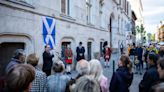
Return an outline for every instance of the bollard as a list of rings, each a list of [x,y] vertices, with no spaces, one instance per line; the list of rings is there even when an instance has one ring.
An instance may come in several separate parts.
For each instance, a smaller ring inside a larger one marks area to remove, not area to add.
[[[115,71],[115,60],[113,60],[113,74]]]

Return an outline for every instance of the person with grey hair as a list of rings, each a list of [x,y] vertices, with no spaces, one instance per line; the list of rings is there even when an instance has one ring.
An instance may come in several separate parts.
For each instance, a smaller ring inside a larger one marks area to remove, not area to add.
[[[10,70],[14,68],[15,65],[24,63],[25,61],[25,56],[26,58],[25,53],[23,49],[17,49],[16,51],[15,49],[13,56],[11,60],[7,66],[5,70],[6,75]]]
[[[54,63],[53,68],[53,69],[55,73],[56,74],[51,75],[47,77],[47,81],[48,87],[47,92],[65,92],[66,90],[66,86],[69,81],[70,81],[70,77],[68,75],[64,74],[64,68],[65,70],[63,63],[61,63],[57,62],[59,63]]]
[[[100,92],[100,87],[97,81],[91,76],[86,75],[78,79],[76,85],[75,86],[75,90],[74,88],[73,92]]]
[[[90,75],[92,76],[98,81],[101,88],[101,92],[109,92],[109,88],[108,90],[109,85],[107,77],[106,78],[103,74],[103,70],[101,64],[99,60],[94,59],[89,62],[90,66]]]
[[[75,74],[74,79],[72,76],[72,78],[68,83],[66,89],[67,91],[65,92],[72,92],[72,90],[73,90],[75,86],[76,80],[85,75],[89,75],[90,69],[90,67],[89,62],[83,59],[79,61],[79,63],[78,61],[76,66],[77,76]]]
[[[76,68],[76,72],[77,70],[78,74],[82,76],[82,75],[89,74],[90,70],[90,67],[89,62],[83,59],[84,60],[81,60],[77,63]]]

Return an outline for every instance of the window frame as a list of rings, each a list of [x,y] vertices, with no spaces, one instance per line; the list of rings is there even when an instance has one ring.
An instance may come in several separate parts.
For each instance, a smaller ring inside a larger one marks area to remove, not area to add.
[[[62,0],[61,1],[61,13],[65,15],[70,15],[70,0],[64,0],[65,2],[65,6],[64,4],[65,9],[64,13],[62,10],[62,5],[63,7],[62,2]]]
[[[86,0],[86,19],[88,24],[92,23],[91,22],[91,6],[92,8],[91,0]]]
[[[10,2],[24,6],[32,8],[35,8],[31,2],[31,4],[27,2],[25,2],[21,0],[22,1],[14,0],[5,0],[9,2]],[[32,1],[33,0],[31,0],[31,1]]]

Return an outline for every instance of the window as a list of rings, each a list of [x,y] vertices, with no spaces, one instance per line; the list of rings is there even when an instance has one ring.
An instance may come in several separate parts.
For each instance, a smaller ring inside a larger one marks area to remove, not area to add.
[[[123,19],[121,19],[121,35],[123,32]]]
[[[130,13],[129,15],[130,12],[129,13],[130,10],[130,5],[128,1],[127,6],[127,15],[130,16]]]
[[[118,34],[120,31],[120,14],[118,17]]]
[[[127,1],[125,0],[125,12],[127,12]]]
[[[91,6],[91,0],[86,0],[86,6],[87,12],[86,13],[87,23],[90,23],[91,21],[91,8],[92,4]]]
[[[8,0],[6,1],[11,1],[11,2],[19,4],[33,8],[35,7],[32,6],[33,2],[32,1],[34,0]]]
[[[64,15],[69,15],[69,14],[70,10],[69,12],[70,8],[70,6],[69,2],[70,4],[69,0],[61,0],[61,13],[66,14]]]
[[[121,0],[119,0],[119,4],[121,5]]]
[[[126,0],[123,0],[123,8],[125,12],[126,10]]]
[[[100,2],[99,5],[99,14],[100,20],[100,24],[101,28],[103,23],[102,22],[102,17],[103,11],[102,10],[103,6],[103,2]]]

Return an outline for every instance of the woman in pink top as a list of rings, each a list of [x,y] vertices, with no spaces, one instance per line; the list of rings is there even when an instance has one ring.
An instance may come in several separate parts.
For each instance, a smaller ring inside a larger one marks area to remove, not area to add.
[[[106,78],[103,74],[103,70],[101,64],[99,60],[94,59],[89,62],[90,64],[90,75],[92,75],[99,83],[101,88],[101,92],[109,92],[108,86],[109,88],[109,83],[107,77]]]

